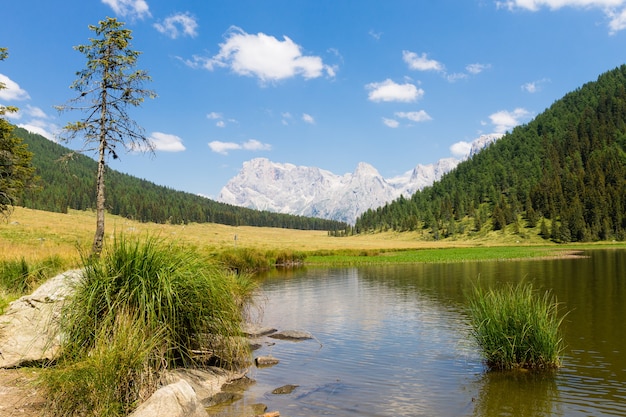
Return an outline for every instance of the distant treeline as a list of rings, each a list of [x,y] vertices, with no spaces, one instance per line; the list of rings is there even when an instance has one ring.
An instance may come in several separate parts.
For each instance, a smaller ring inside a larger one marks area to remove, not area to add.
[[[178,191],[109,169],[106,175],[107,199],[107,209],[110,213],[143,222],[168,223],[177,224],[213,222],[226,225],[271,227],[310,230],[340,230],[348,227],[345,223],[329,220],[254,210],[221,203],[190,193]],[[95,187],[96,161],[84,155],[76,154],[70,161],[60,161],[72,151],[39,135],[31,133],[21,128],[15,128],[14,133],[28,145],[28,150],[33,153],[32,163],[36,168],[36,173],[40,178],[38,188],[26,191],[19,204],[25,207],[54,212],[65,212],[69,209],[84,210],[95,208]]]
[[[366,211],[346,233],[357,233],[387,230],[406,231],[430,228],[433,237],[445,237],[469,231],[462,226],[471,223],[471,231],[479,231],[487,227],[498,231],[513,223],[518,228],[539,226],[542,236],[559,242],[607,240],[625,240],[626,234],[626,66],[622,66],[600,76],[596,82],[590,82],[563,97],[525,126],[520,126],[446,175],[438,182],[411,196],[402,197],[380,208]]]

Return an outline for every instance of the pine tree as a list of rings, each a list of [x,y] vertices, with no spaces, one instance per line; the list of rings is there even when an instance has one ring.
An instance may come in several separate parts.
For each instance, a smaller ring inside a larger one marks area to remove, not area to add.
[[[27,149],[27,146],[18,138],[13,133],[13,127],[3,116],[7,113],[16,112],[17,108],[10,106],[0,106],[0,215],[7,216],[10,214],[12,208],[24,190],[33,184],[35,179],[34,174],[34,169],[31,165],[32,155]],[[0,62],[8,57],[8,52],[6,48],[0,48]],[[0,90],[7,88],[4,84],[0,82]]]
[[[85,119],[64,126],[69,135],[68,140],[80,136],[84,140],[85,146],[84,151],[96,151],[98,156],[96,211],[97,218],[92,253],[98,257],[103,247],[105,203],[105,174],[107,157],[118,158],[117,147],[121,146],[127,150],[153,150],[153,145],[135,121],[130,118],[126,110],[128,106],[136,107],[143,103],[146,97],[155,98],[155,93],[142,87],[150,78],[145,71],[134,69],[140,53],[130,49],[131,31],[123,28],[123,23],[118,22],[115,18],[106,18],[96,26],[90,25],[89,29],[95,32],[97,37],[92,39],[90,44],[76,46],[75,49],[84,54],[87,59],[86,69],[77,72],[78,79],[71,86],[79,95],[68,104],[57,108],[62,111],[69,110],[83,110],[87,115]]]

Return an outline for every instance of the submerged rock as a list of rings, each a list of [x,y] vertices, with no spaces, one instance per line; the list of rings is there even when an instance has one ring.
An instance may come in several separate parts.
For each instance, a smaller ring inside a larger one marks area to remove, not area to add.
[[[279,359],[269,356],[260,356],[256,358],[255,359],[255,365],[258,367],[268,367],[273,366],[279,363]]]
[[[272,394],[280,395],[285,394],[291,394],[295,389],[299,387],[299,385],[295,385],[289,384],[281,387],[277,388],[272,391]]]
[[[215,395],[202,401],[203,407],[212,407],[218,405],[227,404],[231,404],[243,398],[243,394],[235,392],[220,392]]]
[[[287,330],[279,332],[269,335],[270,338],[285,340],[299,341],[302,340],[313,339],[313,335],[309,332],[294,330]]]
[[[246,336],[252,338],[257,338],[271,334],[277,332],[277,329],[271,327],[267,327],[259,326],[249,323],[244,326],[243,331]]]

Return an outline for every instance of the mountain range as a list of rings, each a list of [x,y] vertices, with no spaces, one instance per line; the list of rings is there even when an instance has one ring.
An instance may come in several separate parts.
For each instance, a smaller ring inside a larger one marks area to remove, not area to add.
[[[500,133],[481,136],[473,141],[470,152],[461,159],[445,158],[428,165],[419,164],[414,168],[397,177],[385,178],[372,165],[362,162],[358,164],[354,172],[341,175],[316,167],[298,166],[288,163],[277,163],[265,158],[258,158],[245,162],[241,170],[222,189],[216,201],[243,207],[274,212],[335,220],[353,224],[360,215],[370,209],[376,208],[396,199],[402,195],[407,197],[432,184],[458,165],[501,137]]]

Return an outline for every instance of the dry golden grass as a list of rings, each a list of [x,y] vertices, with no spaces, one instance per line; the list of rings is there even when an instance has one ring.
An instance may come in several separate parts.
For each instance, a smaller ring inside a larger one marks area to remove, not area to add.
[[[357,250],[378,249],[382,250],[515,245],[537,244],[546,245],[546,241],[529,232],[529,237],[520,241],[520,236],[505,235],[500,232],[490,232],[472,239],[432,241],[426,238],[419,232],[398,233],[394,232],[380,233],[338,238],[328,236],[328,232],[242,226],[238,227],[215,224],[170,225],[166,224],[142,223],[115,216],[108,215],[106,219],[106,238],[111,239],[114,234],[137,235],[148,235],[175,240],[194,246],[203,251],[218,251],[225,248],[246,247],[264,250],[289,250],[307,252],[311,251],[352,249]],[[7,221],[0,223],[0,260],[23,258],[34,261],[55,255],[68,260],[79,260],[78,247],[89,250],[95,229],[95,212],[71,210],[66,214],[41,211],[17,207]]]

